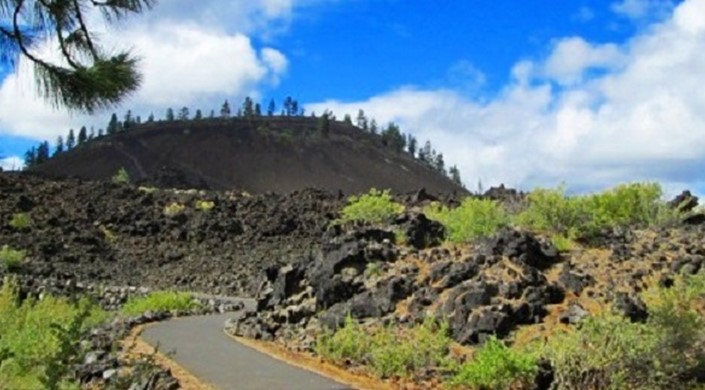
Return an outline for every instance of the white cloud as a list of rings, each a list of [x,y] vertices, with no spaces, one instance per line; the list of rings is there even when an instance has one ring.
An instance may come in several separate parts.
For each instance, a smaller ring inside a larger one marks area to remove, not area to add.
[[[572,84],[581,81],[586,71],[593,69],[608,69],[617,67],[622,61],[622,54],[618,46],[614,44],[593,45],[579,37],[570,37],[558,41],[555,45],[549,58],[545,61],[544,68],[545,76],[551,78],[558,80],[561,84]]]
[[[23,161],[20,157],[14,156],[10,156],[12,157],[8,157],[0,159],[0,168],[5,171],[16,170],[20,170],[25,166]]]
[[[673,1],[667,0],[622,0],[612,4],[611,8],[615,13],[634,20],[647,19],[657,19],[669,13],[674,7]]]
[[[576,37],[559,40],[548,57],[540,61],[520,61],[512,70],[512,79],[497,98],[484,102],[475,101],[451,90],[423,90],[407,87],[362,101],[349,103],[330,101],[307,105],[307,111],[330,108],[339,116],[362,109],[380,122],[394,121],[421,140],[432,139],[435,147],[444,153],[447,163],[457,163],[467,184],[473,187],[479,178],[487,185],[503,183],[528,189],[537,185],[551,186],[565,180],[573,189],[587,190],[600,188],[624,181],[641,180],[659,180],[670,190],[686,186],[704,189],[705,185],[701,172],[705,162],[705,88],[705,73],[705,19],[696,16],[705,14],[705,0],[687,0],[679,6],[669,18],[644,30],[624,45],[592,44]]]

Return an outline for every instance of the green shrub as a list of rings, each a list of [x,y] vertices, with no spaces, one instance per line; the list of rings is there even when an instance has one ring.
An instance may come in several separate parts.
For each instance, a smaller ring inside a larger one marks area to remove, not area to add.
[[[544,350],[544,354],[552,363],[558,388],[654,389],[673,388],[689,388],[689,382],[695,374],[705,369],[705,325],[701,311],[705,302],[705,275],[700,274],[694,277],[682,280],[669,289],[659,287],[648,290],[644,295],[649,312],[649,319],[644,323],[635,323],[620,315],[607,312],[584,320],[578,329],[572,332],[565,332],[552,336]]]
[[[175,202],[173,202],[165,206],[163,211],[166,216],[173,216],[179,214],[185,210],[185,206],[182,204]]]
[[[213,209],[215,207],[215,203],[213,201],[201,200],[197,200],[195,204],[195,208],[202,211],[209,211]]]
[[[673,219],[675,215],[661,199],[662,193],[660,186],[654,183],[635,183],[620,185],[612,189],[597,194],[569,197],[565,195],[565,189],[562,185],[556,189],[536,189],[527,196],[527,208],[516,217],[516,224],[531,230],[552,235],[560,235],[571,240],[576,238],[589,239],[600,233],[602,229],[615,227],[634,226],[643,226],[664,222]]]
[[[17,230],[26,229],[30,227],[32,222],[29,214],[25,213],[14,213],[8,225]]]
[[[3,245],[0,251],[0,264],[2,264],[6,270],[11,271],[16,270],[24,260],[26,256],[26,252],[22,250],[16,250],[7,245]]]
[[[447,238],[450,242],[459,243],[467,242],[477,237],[493,235],[499,228],[507,225],[509,221],[508,215],[501,204],[495,201],[482,199],[470,198],[466,198],[459,207],[452,209],[435,202],[428,206],[424,211],[428,217],[441,223],[447,228]]]
[[[107,313],[92,305],[86,300],[72,303],[64,299],[46,297],[40,301],[28,300],[20,302],[18,285],[15,279],[6,278],[0,292],[0,369],[0,389],[43,389],[80,388],[79,384],[67,377],[70,365],[82,361],[79,339],[82,332],[108,319]]]
[[[465,387],[487,389],[530,388],[538,370],[537,358],[530,353],[518,351],[508,347],[501,341],[492,336],[474,355],[472,360],[461,365],[449,383],[453,387]]]
[[[448,356],[451,340],[448,334],[448,324],[444,322],[439,324],[433,318],[427,317],[423,323],[410,329],[401,329],[389,327],[379,329],[372,335],[372,347],[369,354],[369,362],[374,373],[383,378],[394,376],[411,377],[420,370],[426,368],[446,368],[450,363]]]
[[[317,340],[315,350],[324,359],[340,364],[347,362],[352,362],[356,364],[367,365],[372,372],[381,377],[389,377],[394,375],[406,377],[412,376],[422,368],[446,367],[450,363],[447,357],[451,340],[448,335],[448,327],[446,323],[439,324],[434,320],[429,318],[422,324],[410,329],[404,329],[396,327],[383,327],[366,330],[354,320],[348,316],[344,326],[335,332],[325,332]]]
[[[404,211],[404,206],[393,201],[392,197],[389,190],[380,191],[373,188],[366,194],[359,196],[350,196],[348,199],[348,205],[343,208],[341,215],[340,222],[347,222],[360,221],[372,223],[380,223]]]
[[[118,184],[129,184],[131,180],[130,179],[129,175],[125,168],[120,168],[115,174],[112,178],[112,182]]]
[[[559,252],[566,252],[571,250],[575,248],[575,242],[569,238],[560,234],[556,234],[551,237],[551,241],[555,247]]]
[[[371,347],[371,339],[370,334],[363,329],[351,316],[347,316],[345,322],[344,326],[334,332],[326,330],[317,339],[315,346],[315,352],[326,360],[330,361],[337,364],[342,364],[348,361],[361,363]]]
[[[198,308],[198,304],[189,293],[170,291],[154,291],[142,297],[132,298],[125,303],[121,309],[121,314],[129,316],[134,316],[142,314],[148,311],[159,312],[187,312],[192,310]]]

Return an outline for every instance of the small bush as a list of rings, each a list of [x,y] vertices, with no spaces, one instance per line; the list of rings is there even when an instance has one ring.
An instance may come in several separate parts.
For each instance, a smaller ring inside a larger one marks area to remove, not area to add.
[[[607,312],[584,320],[577,330],[553,335],[543,351],[553,366],[557,388],[655,389],[674,388],[690,388],[689,384],[699,372],[705,371],[705,324],[702,311],[705,300],[705,273],[678,281],[672,288],[652,288],[643,294],[649,313],[649,319],[644,323],[635,323],[620,315]]]
[[[165,206],[163,211],[166,216],[173,216],[179,214],[185,210],[185,206],[181,204],[176,202],[173,202]]]
[[[131,180],[128,173],[125,168],[120,168],[112,178],[112,182],[118,184],[129,184]]]
[[[74,303],[64,299],[46,297],[38,302],[30,299],[20,302],[18,284],[15,279],[6,278],[0,292],[0,369],[0,389],[43,389],[80,388],[79,384],[67,376],[70,366],[82,361],[79,339],[82,332],[107,320],[108,314],[84,300]]]
[[[8,225],[14,229],[20,230],[30,228],[32,222],[29,214],[25,213],[14,213]]]
[[[318,337],[315,347],[315,352],[326,360],[330,361],[337,364],[343,364],[347,361],[358,362],[362,362],[365,356],[369,351],[371,347],[371,339],[370,334],[363,329],[351,316],[347,316],[343,327],[334,332],[326,331]]]
[[[569,238],[563,235],[556,234],[551,237],[551,241],[555,247],[559,252],[566,252],[571,250],[575,248],[575,242]]]
[[[494,389],[498,390],[505,389],[529,388],[538,372],[537,358],[529,353],[518,351],[508,347],[501,341],[492,336],[475,354],[472,360],[460,366],[457,372],[449,383],[453,387],[465,387],[485,389]]]
[[[633,226],[643,226],[666,222],[675,218],[675,213],[661,200],[662,192],[660,186],[654,183],[636,183],[621,185],[601,193],[582,196],[569,197],[565,195],[565,188],[549,189],[535,189],[527,197],[528,207],[516,217],[516,224],[535,231],[552,235],[559,235],[572,240],[577,238],[584,239],[592,238],[606,228]]]
[[[451,340],[448,335],[448,327],[446,323],[438,324],[434,319],[428,319],[422,324],[410,329],[383,327],[366,330],[353,319],[348,317],[343,327],[334,332],[326,332],[318,338],[315,349],[317,353],[325,359],[338,364],[349,362],[356,364],[368,366],[373,373],[381,377],[399,376],[410,377],[423,368],[434,368],[445,367],[449,365],[449,361],[447,357]]]
[[[493,235],[501,227],[506,226],[509,222],[508,215],[500,203],[490,200],[471,198],[466,198],[458,208],[450,209],[435,202],[428,206],[423,212],[430,218],[443,224],[448,231],[447,238],[450,242],[459,243],[467,242],[478,237]]]
[[[26,256],[26,252],[22,250],[16,250],[7,245],[3,245],[0,251],[0,264],[2,264],[7,271],[13,271],[17,269],[24,260]]]
[[[360,221],[372,223],[380,223],[404,211],[404,206],[393,201],[389,190],[380,191],[373,188],[366,194],[359,196],[352,196],[348,198],[348,205],[343,208],[340,222],[347,222]]]
[[[213,209],[215,205],[216,204],[212,201],[202,200],[197,200],[195,205],[196,209],[203,211],[209,211]]]
[[[133,298],[129,299],[122,307],[121,312],[123,315],[134,316],[142,314],[148,311],[157,312],[187,312],[196,309],[199,305],[194,300],[191,294],[182,292],[166,291],[154,291],[143,297]]]

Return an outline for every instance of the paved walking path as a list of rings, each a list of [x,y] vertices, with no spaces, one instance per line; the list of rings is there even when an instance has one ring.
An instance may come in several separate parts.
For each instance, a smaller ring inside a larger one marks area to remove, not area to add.
[[[159,346],[160,351],[166,353],[175,351],[173,358],[178,364],[200,379],[222,390],[327,390],[350,389],[348,387],[309,371],[294,367],[239,343],[227,336],[223,331],[224,322],[233,314],[177,318],[147,327],[140,337],[153,346]]]

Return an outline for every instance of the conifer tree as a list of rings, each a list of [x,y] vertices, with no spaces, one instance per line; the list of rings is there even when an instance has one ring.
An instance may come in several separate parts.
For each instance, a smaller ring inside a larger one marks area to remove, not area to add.
[[[352,120],[350,115],[349,114],[345,114],[343,121],[345,124],[352,125]]]
[[[65,145],[67,150],[72,150],[75,145],[76,140],[75,136],[74,131],[73,129],[70,129],[66,139]]]
[[[172,108],[168,108],[166,112],[166,118],[165,116],[166,121],[170,122],[175,120],[175,117],[174,112]]]
[[[77,139],[77,144],[80,145],[87,141],[88,137],[87,130],[85,126],[82,126],[79,131]]]
[[[328,137],[330,132],[330,127],[331,115],[332,115],[329,111],[325,111],[318,120],[318,125],[317,127],[320,134],[324,137]]]
[[[138,70],[137,58],[128,50],[122,51],[107,50],[99,44],[91,23],[102,23],[112,24],[132,14],[139,14],[153,6],[157,0],[111,0],[107,1],[89,0],[0,0],[0,60],[13,67],[17,65],[21,56],[30,61],[34,66],[37,89],[40,95],[58,107],[90,113],[98,109],[114,106],[137,89],[142,81]],[[56,60],[43,54],[42,49],[47,41],[53,41],[59,49],[60,56]]]
[[[261,106],[258,102],[254,107],[254,114],[256,117],[260,117],[262,114],[261,110]]]
[[[63,153],[64,149],[63,137],[58,135],[55,147],[54,156],[59,155],[57,154]]]
[[[373,118],[370,122],[370,125],[369,129],[371,134],[377,134],[378,130],[378,126],[376,121],[377,120]]]
[[[153,113],[150,113],[150,114],[147,119],[147,123],[153,123],[155,119]]]
[[[463,186],[462,180],[461,179],[459,169],[454,165],[449,168],[449,175],[452,181],[461,186]]]
[[[128,110],[125,115],[121,130],[126,130],[130,128],[134,123],[134,121],[131,110]]]
[[[109,135],[117,133],[119,126],[117,116],[115,113],[113,113],[107,126],[106,130]]]
[[[361,109],[360,109],[357,116],[356,121],[357,127],[358,127],[364,131],[368,131],[368,121],[363,110]]]
[[[267,115],[269,116],[273,116],[276,109],[276,104],[274,100],[275,99],[271,99],[268,106],[267,111]]]
[[[189,109],[185,106],[179,110],[178,116],[178,120],[183,121],[185,121],[189,119]]]
[[[231,111],[230,106],[227,100],[225,100],[225,101],[221,107],[220,114],[220,115],[222,119],[226,119],[230,118],[231,114]]]
[[[203,118],[202,111],[199,109],[197,109],[194,116],[194,120],[202,120]]]
[[[248,96],[249,97],[246,97],[242,105],[241,112],[241,116],[243,116],[246,118],[253,118],[255,115],[254,104],[252,99]]]
[[[48,141],[42,141],[44,142],[40,143],[36,150],[36,159],[35,163],[40,164],[46,161],[50,158],[50,154],[49,149],[50,149]]]
[[[36,164],[37,156],[37,148],[33,146],[25,152],[24,159],[24,163],[26,168],[30,168]]]
[[[415,157],[417,149],[417,139],[409,133],[407,136],[407,150],[409,154],[413,157]]]

